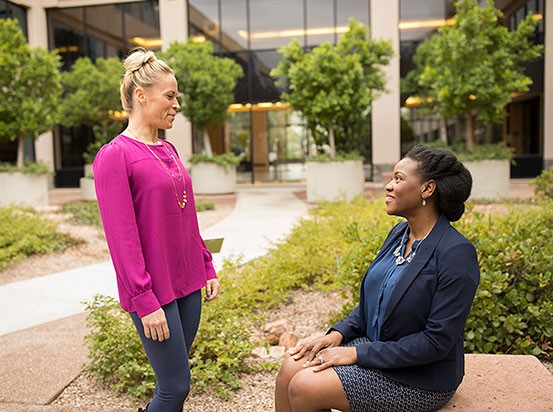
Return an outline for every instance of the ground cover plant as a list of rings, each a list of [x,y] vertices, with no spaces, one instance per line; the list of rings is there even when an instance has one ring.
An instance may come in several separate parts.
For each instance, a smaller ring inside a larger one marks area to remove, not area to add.
[[[16,207],[2,207],[0,210],[0,226],[2,229],[0,232],[0,270],[4,269],[10,265],[29,256],[39,254],[54,252],[60,252],[70,247],[78,244],[79,242],[68,235],[56,232],[56,222],[42,218],[34,212]]]
[[[351,202],[328,203],[310,211],[310,216],[299,223],[285,242],[275,245],[267,256],[244,265],[229,264],[219,275],[223,289],[218,300],[205,306],[199,333],[191,353],[193,386],[214,390],[223,395],[240,385],[240,375],[256,369],[248,359],[255,342],[250,341],[252,327],[261,324],[267,311],[286,300],[291,291],[298,288],[342,291],[354,297],[344,308],[345,314],[355,305],[361,279],[389,230],[399,219],[385,215],[382,198],[372,201],[357,199]],[[466,352],[536,354],[545,359],[550,359],[553,352],[551,342],[553,322],[550,316],[553,308],[553,269],[550,257],[553,253],[553,246],[548,241],[553,236],[553,209],[551,203],[534,203],[523,205],[512,205],[493,215],[470,211],[455,226],[473,242],[478,250],[482,279],[466,328]],[[104,378],[116,388],[125,387],[138,397],[146,393],[153,384],[153,373],[144,371],[148,366],[128,316],[121,316],[117,303],[111,302],[106,306],[99,300],[89,308],[91,356],[90,372]],[[113,316],[117,321],[96,321],[98,310],[105,316]],[[119,321],[131,326],[123,328]]]

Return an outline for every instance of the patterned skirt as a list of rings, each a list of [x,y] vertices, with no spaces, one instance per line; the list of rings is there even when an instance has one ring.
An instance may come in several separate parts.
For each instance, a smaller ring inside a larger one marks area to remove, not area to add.
[[[402,384],[391,379],[382,374],[378,369],[364,368],[354,364],[345,366],[333,366],[341,382],[350,405],[352,412],[430,412],[435,411],[448,402],[453,396],[456,391],[434,391]],[[350,347],[369,342],[369,338],[357,338],[343,345]]]

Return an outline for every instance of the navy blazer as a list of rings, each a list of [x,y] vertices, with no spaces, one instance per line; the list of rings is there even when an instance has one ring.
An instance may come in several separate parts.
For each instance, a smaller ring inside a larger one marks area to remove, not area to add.
[[[476,251],[473,245],[453,227],[444,216],[440,216],[432,231],[420,245],[412,262],[406,267],[391,294],[380,329],[380,340],[357,346],[358,366],[382,369],[382,373],[393,380],[406,384],[431,390],[455,390],[461,382],[464,374],[464,326],[471,307],[480,277]],[[364,317],[364,293],[361,285],[360,303],[348,317],[334,325],[332,329],[339,331],[347,342],[357,337],[366,336],[366,321]],[[390,244],[403,234],[407,225],[405,221],[398,224],[391,230],[375,260],[388,249]]]

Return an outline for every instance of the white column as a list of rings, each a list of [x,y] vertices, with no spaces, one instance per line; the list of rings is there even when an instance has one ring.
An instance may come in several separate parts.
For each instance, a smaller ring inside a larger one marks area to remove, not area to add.
[[[27,22],[29,43],[31,47],[41,47],[48,50],[48,37],[46,12],[40,0],[32,0],[31,4],[27,11]],[[54,163],[54,154],[53,133],[50,131],[40,135],[35,142],[35,148],[36,160],[46,163],[53,172],[55,170]]]
[[[553,3],[548,3],[545,12],[544,20],[545,26],[545,40],[544,69],[544,108],[543,112],[544,126],[544,142],[543,146],[544,166],[547,170],[553,166]]]
[[[166,50],[172,42],[176,41],[181,42],[185,42],[188,37],[188,5],[186,0],[159,0],[160,26],[162,45],[162,49]],[[192,128],[190,122],[180,113],[175,120],[173,128],[167,131],[166,136],[177,148],[182,159],[187,159],[192,152]]]
[[[382,181],[384,175],[392,171],[394,165],[400,158],[400,60],[399,27],[399,0],[371,0],[370,20],[371,38],[376,39],[391,40],[394,51],[394,56],[388,66],[384,68],[387,79],[387,85],[388,93],[382,95],[372,103],[372,162],[375,175],[373,180],[377,182]]]

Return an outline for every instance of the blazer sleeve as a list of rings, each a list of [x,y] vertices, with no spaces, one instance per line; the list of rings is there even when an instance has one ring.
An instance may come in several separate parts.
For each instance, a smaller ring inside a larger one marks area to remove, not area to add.
[[[120,292],[130,297],[138,316],[142,317],[160,308],[160,304],[153,292],[151,277],[146,269],[136,218],[130,184],[128,166],[124,151],[125,150],[115,142],[107,144],[97,155],[93,165],[95,187],[106,238],[116,273]]]
[[[437,287],[433,296],[429,314],[424,329],[418,332],[407,335],[394,340],[379,341],[362,344],[357,347],[358,364],[363,367],[386,368],[393,368],[413,366],[434,362],[443,359],[451,350],[458,340],[463,338],[464,326],[470,310],[479,280],[479,271],[476,252],[472,245],[468,241],[455,245],[442,253],[438,258],[438,276]]]
[[[357,337],[365,335],[365,327],[363,324],[359,305],[357,305],[351,313],[345,318],[337,323],[331,328],[329,332],[335,330],[341,333],[344,337],[343,342],[347,342]]]

